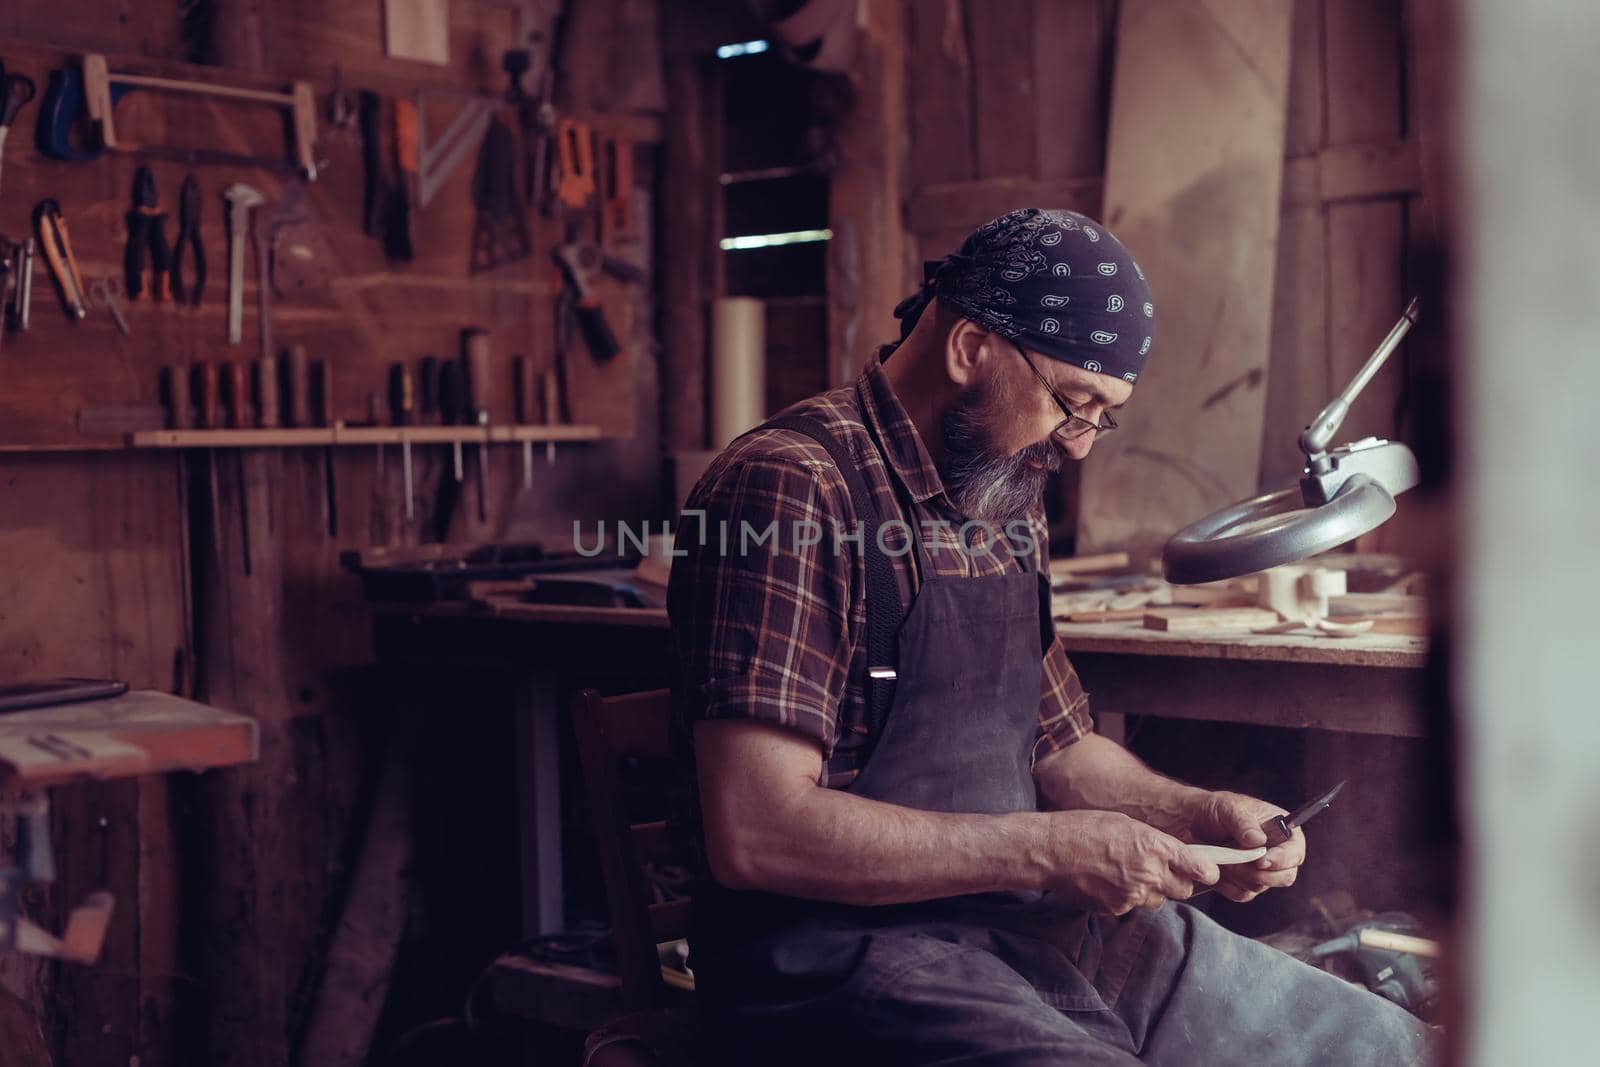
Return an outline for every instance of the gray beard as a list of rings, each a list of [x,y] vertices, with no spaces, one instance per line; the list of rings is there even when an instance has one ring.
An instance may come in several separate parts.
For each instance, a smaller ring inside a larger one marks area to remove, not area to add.
[[[945,488],[957,510],[966,517],[999,526],[1025,517],[1034,509],[1051,474],[1060,468],[1060,450],[1048,439],[1008,455],[994,443],[993,427],[1002,419],[1011,417],[1009,406],[991,382],[984,382],[965,392],[943,416],[941,426],[947,457],[943,478]],[[1043,464],[1042,470],[1028,464]]]

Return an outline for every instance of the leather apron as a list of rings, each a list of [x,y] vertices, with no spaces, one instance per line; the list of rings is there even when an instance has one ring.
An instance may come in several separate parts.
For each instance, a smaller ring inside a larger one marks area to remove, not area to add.
[[[782,427],[808,434],[828,448],[850,487],[868,558],[868,632],[894,632],[892,689],[869,677],[869,704],[878,704],[881,721],[869,722],[870,755],[847,791],[904,807],[947,813],[1003,813],[1038,809],[1030,762],[1037,733],[1043,656],[1054,637],[1046,576],[1023,568],[981,577],[937,577],[921,537],[911,534],[923,578],[908,611],[902,609],[897,585],[886,585],[881,575],[890,564],[877,546],[878,509],[846,448],[818,421],[801,416],[779,416],[756,429]],[[734,892],[708,881],[696,893],[690,944],[696,956],[732,951],[746,957],[785,942],[785,970],[792,970],[806,930],[821,921],[834,931],[859,923],[864,930],[892,920],[897,926],[931,904],[939,913],[970,903],[987,909],[1014,903],[1025,911],[1042,896],[1037,892],[988,893],[911,905],[862,907],[803,900],[769,893]],[[880,667],[883,653],[869,650],[870,666]]]

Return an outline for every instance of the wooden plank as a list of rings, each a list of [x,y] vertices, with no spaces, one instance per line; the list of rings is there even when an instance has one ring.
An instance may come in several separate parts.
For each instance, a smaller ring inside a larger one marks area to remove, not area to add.
[[[1328,353],[1331,389],[1341,389],[1392,325],[1406,299],[1403,275],[1405,248],[1403,205],[1396,200],[1334,204],[1328,208]],[[1329,145],[1392,143],[1402,137],[1400,8],[1387,0],[1360,0],[1325,5]],[[1351,440],[1370,435],[1394,437],[1407,355],[1402,347],[1366,389],[1346,421],[1339,439]]]
[[[909,109],[908,169],[914,185],[968,180],[975,176],[972,79],[962,0],[929,0],[907,5],[908,91],[915,105]]]
[[[1337,145],[1383,138],[1398,138],[1403,134],[1400,5],[1392,0],[1338,0],[1324,4],[1327,126],[1327,145]]]
[[[1430,633],[1430,621],[1426,616],[1398,614],[1343,618],[1337,620],[1343,623],[1371,622],[1372,626],[1368,632],[1380,634],[1398,634],[1425,637]]]
[[[1400,593],[1347,593],[1329,597],[1329,609],[1331,614],[1364,615],[1385,612],[1398,612],[1418,616],[1426,616],[1428,609],[1427,597]]]
[[[235,430],[166,430],[138,431],[129,435],[129,446],[137,448],[288,448],[314,446],[353,446],[366,447],[382,444],[477,444],[487,439],[490,443],[539,442],[577,442],[598,440],[602,435],[601,428],[591,425],[558,424],[554,425],[491,425],[487,429],[464,426],[355,427],[341,426],[323,428]]]
[[[12,712],[0,718],[0,785],[29,786],[58,783],[82,777],[121,778],[179,770],[196,771],[251,762],[258,752],[257,728],[253,719],[157,691],[135,690],[115,698]]]
[[[1033,39],[1033,0],[968,0],[966,24],[972,59],[974,134],[976,175],[980,178],[1038,174],[1036,85],[1032,58],[1021,46]]]
[[[1330,147],[1318,156],[1318,180],[1320,199],[1327,201],[1403,195],[1419,192],[1421,188],[1420,154],[1415,140],[1356,143]]]
[[[1251,630],[1274,625],[1279,621],[1277,613],[1264,608],[1236,607],[1232,608],[1168,608],[1147,610],[1144,616],[1144,628],[1165,632],[1186,633],[1231,630]]]
[[[1331,205],[1328,210],[1328,345],[1331,388],[1329,398],[1347,384],[1396,321],[1407,299],[1404,282],[1404,207],[1400,201],[1372,201]],[[1395,437],[1400,413],[1399,406],[1407,361],[1404,343],[1355,401],[1337,439],[1340,443],[1368,436]]]
[[[1327,246],[1325,213],[1320,206],[1291,206],[1286,202],[1281,218],[1273,294],[1271,360],[1263,419],[1258,486],[1267,490],[1296,482],[1304,466],[1304,457],[1296,445],[1301,431],[1334,394],[1327,363]]]
[[[1083,624],[1094,624],[1111,622],[1138,621],[1143,619],[1146,613],[1144,608],[1134,608],[1130,609],[1076,612],[1071,613],[1066,616],[1068,622]]]
[[[1152,360],[1119,432],[1100,441],[1084,466],[1078,549],[1127,548],[1137,557],[1153,555],[1172,532],[1200,516],[1256,492],[1270,343],[1274,262],[1278,235],[1290,35],[1290,6],[1262,1],[1228,5],[1131,0],[1121,6],[1106,183],[1105,221],[1139,261],[1153,289],[1158,324]]]
[[[1243,663],[1200,658],[1135,656],[1097,652],[1072,652],[1073,662],[1098,711],[1147,715],[1154,717],[1405,737],[1425,737],[1420,671],[1411,669],[1276,662]]]
[[[999,215],[1022,206],[1041,206],[1074,210],[1089,214],[1095,213],[1103,190],[1103,181],[1097,176],[1059,179],[1037,179],[1030,177],[989,178],[975,181],[921,186],[914,190],[906,206],[907,227],[914,233],[924,234],[943,229],[959,230],[962,234]]]
[[[1334,146],[1311,155],[1287,161],[1285,167],[1283,201],[1286,208],[1315,206],[1340,201],[1412,195],[1421,191],[1420,155],[1415,141],[1380,141]]]
[[[1289,634],[1222,632],[1203,634],[1150,630],[1132,623],[1082,625],[1058,622],[1056,629],[1064,649],[1074,656],[1081,652],[1105,652],[1131,656],[1168,656],[1231,660],[1270,660],[1291,663],[1318,663],[1342,666],[1359,666],[1421,668],[1427,661],[1426,643],[1410,637],[1368,634],[1345,638]]]
[[[1257,593],[1252,589],[1242,589],[1225,586],[1201,586],[1171,586],[1172,603],[1178,605],[1189,605],[1213,608],[1251,606],[1257,604]]]
[[[1294,0],[1285,145],[1286,156],[1294,158],[1316,153],[1325,143],[1324,78],[1323,67],[1323,0]]]
[[[1109,108],[1115,5],[1107,0],[1035,0],[1033,7],[1033,61],[1037,91],[1037,174],[1043,179],[1101,175],[1104,171],[1107,122]]]
[[[585,624],[593,623],[656,628],[664,628],[668,625],[667,610],[654,608],[592,607],[498,601],[493,601],[494,614],[503,617],[545,622]]]
[[[1125,552],[1112,552],[1085,556],[1057,557],[1049,560],[1048,567],[1052,580],[1059,580],[1077,575],[1126,569],[1131,561]]]
[[[359,1067],[366,1059],[387,997],[410,910],[411,880],[408,875],[415,862],[410,796],[412,781],[405,765],[410,756],[392,744],[382,767],[372,810],[358,854],[347,900],[327,950],[327,964],[300,1049],[300,1062],[343,1067]]]

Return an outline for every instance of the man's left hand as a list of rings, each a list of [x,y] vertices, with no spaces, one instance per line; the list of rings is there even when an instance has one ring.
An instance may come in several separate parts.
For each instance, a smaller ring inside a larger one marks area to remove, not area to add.
[[[1195,804],[1189,826],[1190,835],[1196,842],[1254,849],[1268,843],[1260,823],[1276,815],[1288,814],[1283,808],[1265,801],[1234,792],[1219,791],[1204,794]],[[1221,880],[1215,885],[1218,892],[1233,901],[1248,902],[1269,888],[1292,886],[1305,857],[1306,843],[1303,833],[1297,826],[1291,839],[1273,847],[1260,859],[1251,863],[1221,866]]]

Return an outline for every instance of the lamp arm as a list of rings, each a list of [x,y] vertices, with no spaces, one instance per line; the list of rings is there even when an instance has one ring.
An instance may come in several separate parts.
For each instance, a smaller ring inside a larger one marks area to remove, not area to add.
[[[1387,360],[1416,322],[1418,315],[1418,301],[1413,297],[1400,318],[1339,396],[1324,407],[1300,435],[1299,446],[1311,464],[1326,452],[1327,446],[1342,424],[1353,402]]]

